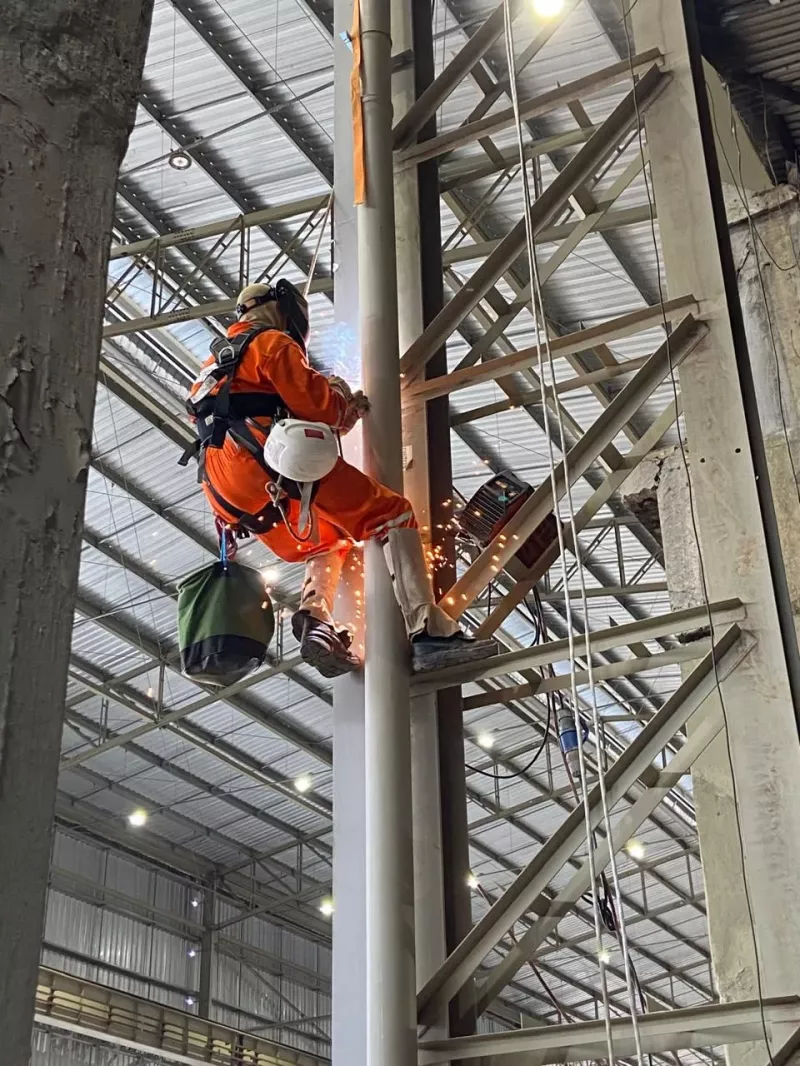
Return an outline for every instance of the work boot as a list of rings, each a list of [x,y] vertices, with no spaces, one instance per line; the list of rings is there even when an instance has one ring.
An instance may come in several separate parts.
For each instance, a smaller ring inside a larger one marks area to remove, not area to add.
[[[412,670],[418,672],[477,661],[491,657],[497,653],[499,647],[494,640],[476,641],[463,632],[458,623],[436,604],[430,579],[426,567],[421,538],[418,529],[404,528],[390,531],[384,544],[384,553],[397,600],[400,606],[411,642]]]
[[[493,640],[475,640],[459,629],[455,634],[443,637],[432,636],[425,630],[411,637],[412,671],[416,673],[480,661],[495,656],[498,651],[498,644]]]
[[[324,677],[329,679],[360,670],[362,666],[361,661],[349,651],[351,641],[350,634],[345,630],[338,630],[331,624],[313,617],[308,611],[301,610],[294,613],[291,620],[293,634],[300,644],[300,654],[303,661],[314,668]]]

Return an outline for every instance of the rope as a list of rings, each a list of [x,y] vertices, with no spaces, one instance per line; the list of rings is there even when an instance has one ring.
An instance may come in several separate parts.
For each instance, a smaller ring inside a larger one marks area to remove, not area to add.
[[[600,743],[601,730],[593,663],[589,622],[589,608],[568,465],[568,451],[562,407],[556,387],[557,379],[550,344],[538,267],[530,208],[531,200],[528,176],[524,163],[524,150],[514,55],[510,0],[505,0],[505,41],[511,94],[516,125],[517,143],[522,167],[526,240],[532,287],[532,309],[537,332],[538,371],[543,392],[543,410],[550,451],[550,474],[554,505],[557,515],[558,506],[553,445],[549,430],[549,419],[543,350],[546,354],[562,457],[573,552],[575,556],[583,618],[583,632],[593,730],[596,742]],[[588,794],[583,732],[577,694],[575,648],[563,532],[559,521],[557,526],[564,587],[570,658],[570,680],[582,790],[593,913],[597,942],[609,1061],[614,1061],[602,927],[597,893],[597,877],[594,843]],[[622,953],[626,987],[638,1063],[645,1066],[638,1020],[638,1009],[615,850],[611,844],[613,837],[604,772],[599,759],[597,766],[602,818],[609,841],[609,860],[618,918],[617,932]]]

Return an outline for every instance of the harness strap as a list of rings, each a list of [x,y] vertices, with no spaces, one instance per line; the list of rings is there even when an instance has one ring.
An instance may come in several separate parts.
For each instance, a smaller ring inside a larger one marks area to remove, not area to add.
[[[266,532],[281,521],[283,516],[279,508],[270,500],[261,510],[254,514],[248,513],[233,505],[218,492],[208,478],[204,479],[210,493],[219,506],[234,517],[238,526],[247,533],[262,533]]]

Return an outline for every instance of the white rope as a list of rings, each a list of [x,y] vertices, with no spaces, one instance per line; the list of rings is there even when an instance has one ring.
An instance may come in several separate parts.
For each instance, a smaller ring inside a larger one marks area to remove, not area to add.
[[[524,164],[524,148],[519,110],[513,44],[513,32],[509,1],[505,1],[506,50],[512,99],[516,123],[518,147],[522,164],[527,248],[534,295],[532,304],[537,333],[537,350],[544,401],[546,396],[538,306],[550,374],[552,397],[556,412],[563,465],[573,551],[575,556],[583,615],[584,638],[594,735],[599,746],[601,732],[592,657],[591,634],[588,619],[588,601],[567,460],[567,447],[562,408],[556,388],[557,382],[546,323],[530,210],[530,192],[527,173]],[[583,784],[584,817],[586,826],[589,866],[604,1006],[606,1013],[606,1036],[609,1043],[609,1057],[613,1059],[602,934],[596,890],[596,875],[586,780],[586,763],[577,697],[571,603],[568,591],[563,535],[559,521],[557,525],[561,556],[570,652],[570,679],[578,747],[579,768]],[[644,1058],[638,1021],[638,1008],[616,854],[612,842],[612,830],[604,772],[598,757],[597,764],[602,817],[609,842],[609,860],[616,903],[616,923],[623,960],[624,973],[638,1063],[644,1066]],[[549,417],[545,401],[543,408],[551,455],[551,482],[556,509],[558,504],[555,484],[553,451],[549,433]]]
[[[510,0],[504,0],[505,44],[511,94],[522,174],[526,242],[532,286],[532,310],[536,331],[538,369],[542,390],[545,431],[548,441],[551,485],[565,592],[565,609],[567,625],[570,666],[570,688],[578,745],[579,770],[582,781],[586,781],[586,764],[584,755],[576,677],[576,660],[571,603],[567,587],[568,582],[564,536],[559,516],[559,505],[555,472],[555,459],[546,392],[542,344],[542,331],[551,371],[554,397],[560,431],[561,451],[567,486],[569,482],[566,443],[560,407],[555,389],[555,373],[543,305],[530,208],[530,186],[525,157],[517,85]],[[591,815],[588,800],[588,791],[584,786],[582,793],[592,900],[592,908],[604,1012],[605,1032],[609,1063],[613,1064],[615,1059],[603,938],[596,887],[597,876],[594,849],[592,845]],[[570,512],[573,534],[573,548],[578,550],[574,516]],[[571,493],[568,504],[572,513]]]

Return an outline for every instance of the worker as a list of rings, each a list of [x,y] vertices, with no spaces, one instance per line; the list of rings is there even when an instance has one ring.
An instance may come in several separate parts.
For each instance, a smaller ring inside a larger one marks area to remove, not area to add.
[[[252,533],[283,561],[306,563],[300,604],[291,621],[302,659],[328,678],[360,669],[362,663],[352,651],[349,633],[336,627],[333,617],[335,595],[345,559],[353,544],[377,537],[381,542],[411,643],[412,668],[417,671],[484,658],[497,651],[494,641],[472,641],[435,601],[415,516],[408,501],[334,454],[335,465],[303,498],[303,485],[281,477],[263,458],[271,430],[276,439],[284,417],[322,424],[344,435],[370,410],[367,398],[336,376],[327,377],[311,368],[305,355],[310,322],[307,301],[295,287],[282,278],[276,285],[250,284],[238,295],[237,320],[215,344],[191,390],[187,405],[198,430],[202,485],[223,536]],[[304,505],[309,511],[308,532],[304,532]],[[312,428],[305,436],[324,436]]]

